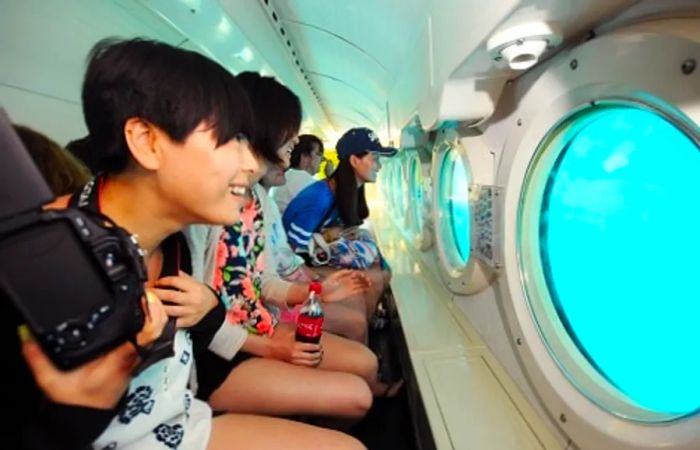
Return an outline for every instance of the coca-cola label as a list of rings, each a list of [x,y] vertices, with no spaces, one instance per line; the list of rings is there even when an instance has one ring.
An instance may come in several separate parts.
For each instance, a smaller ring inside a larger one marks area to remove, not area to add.
[[[309,338],[314,338],[320,336],[322,332],[323,317],[312,317],[304,315],[300,315],[298,318],[296,334]]]

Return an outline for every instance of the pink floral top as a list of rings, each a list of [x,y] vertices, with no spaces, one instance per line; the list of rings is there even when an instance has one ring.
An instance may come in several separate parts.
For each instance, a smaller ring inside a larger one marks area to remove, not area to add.
[[[234,225],[224,227],[217,247],[217,268],[214,278],[214,287],[227,305],[227,321],[245,326],[249,333],[272,336],[278,318],[265,305],[261,295],[262,277],[264,266],[264,247],[265,239],[263,223],[262,208],[259,198],[253,192],[253,199],[242,212],[241,221]]]

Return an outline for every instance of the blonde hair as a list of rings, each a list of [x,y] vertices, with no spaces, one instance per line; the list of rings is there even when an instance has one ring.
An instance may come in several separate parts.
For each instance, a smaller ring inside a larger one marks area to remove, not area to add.
[[[74,193],[90,180],[91,176],[90,172],[84,164],[65,149],[46,136],[28,127],[20,125],[14,125],[15,130],[22,141],[39,170],[55,195],[59,196]]]

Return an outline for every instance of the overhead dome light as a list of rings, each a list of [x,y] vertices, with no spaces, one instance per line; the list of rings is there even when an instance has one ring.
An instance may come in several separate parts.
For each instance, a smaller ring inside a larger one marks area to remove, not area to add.
[[[252,61],[254,57],[253,51],[247,46],[246,45],[243,49],[234,55],[236,58],[245,62],[248,63]]]
[[[499,62],[505,60],[512,70],[525,70],[535,65],[541,56],[547,49],[556,47],[561,41],[561,36],[552,24],[538,21],[536,22],[528,22],[506,28],[498,32],[488,40],[487,45],[489,54],[493,60]]]

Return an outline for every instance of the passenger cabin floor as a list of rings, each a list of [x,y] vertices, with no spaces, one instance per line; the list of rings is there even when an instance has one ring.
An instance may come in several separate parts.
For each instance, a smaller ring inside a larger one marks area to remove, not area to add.
[[[408,379],[395,398],[376,398],[372,407],[366,417],[352,428],[349,432],[364,443],[371,450],[417,450],[414,434],[414,429],[407,392],[409,386]],[[387,323],[382,330],[372,330],[370,334],[370,348],[380,357],[380,371],[382,380],[389,383],[402,379],[406,379],[401,369],[398,353],[398,347],[400,343],[395,342],[391,326]]]

